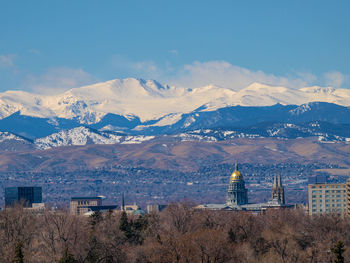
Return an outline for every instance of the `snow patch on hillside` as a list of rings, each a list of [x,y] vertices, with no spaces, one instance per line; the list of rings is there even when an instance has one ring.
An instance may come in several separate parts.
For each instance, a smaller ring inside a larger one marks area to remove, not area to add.
[[[24,139],[11,133],[7,132],[0,132],[0,143],[5,141],[10,140],[25,141]]]
[[[89,129],[85,127],[80,127],[69,130],[61,131],[57,133],[52,134],[46,137],[35,140],[35,143],[38,149],[47,149],[55,147],[64,146],[76,145],[97,144],[114,144],[120,142],[121,136],[117,136],[112,134],[106,133],[100,133],[94,132]]]
[[[155,136],[145,136],[142,135],[138,136],[127,136],[125,137],[123,142],[120,143],[122,144],[139,144],[143,142],[151,140],[155,138]]]

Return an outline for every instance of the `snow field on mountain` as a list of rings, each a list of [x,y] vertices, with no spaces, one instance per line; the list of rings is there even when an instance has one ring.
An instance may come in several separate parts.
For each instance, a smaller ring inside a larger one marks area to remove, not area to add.
[[[11,133],[7,132],[0,132],[0,143],[6,141],[6,140],[10,140],[25,141],[25,140],[20,137],[17,136]]]
[[[345,106],[350,106],[350,90],[316,87],[309,87],[298,89],[290,89],[283,87],[274,87],[258,83],[254,83],[237,92],[229,89],[212,85],[193,89],[180,87],[173,87],[162,85],[155,81],[129,78],[130,79],[117,79],[88,86],[72,89],[62,94],[51,96],[34,94],[22,91],[8,91],[0,94],[0,120],[18,111],[23,115],[45,118],[59,117],[69,119],[77,119],[83,124],[91,124],[99,122],[104,115],[111,113],[126,116],[138,116],[142,122],[161,118],[160,122],[152,125],[157,126],[169,125],[176,122],[181,114],[190,112],[202,106],[202,111],[211,111],[219,108],[238,105],[245,106],[269,106],[278,103],[285,105],[290,104],[300,105],[305,103],[317,101],[333,103]]]
[[[93,144],[114,144],[120,142],[121,136],[117,136],[112,134],[105,133],[101,134],[94,132],[87,128],[83,127],[80,127],[69,130],[61,131],[57,133],[52,134],[46,137],[35,140],[35,143],[38,149],[47,149],[60,146],[80,145]]]

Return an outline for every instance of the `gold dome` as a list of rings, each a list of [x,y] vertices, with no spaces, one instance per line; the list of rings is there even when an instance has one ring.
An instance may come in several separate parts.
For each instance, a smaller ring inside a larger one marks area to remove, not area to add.
[[[242,174],[238,171],[237,170],[235,171],[231,174],[230,180],[232,181],[236,181],[244,179],[243,178]]]
[[[243,180],[243,176],[239,170],[238,172],[238,167],[237,162],[235,166],[235,171],[231,174],[230,179],[230,181],[236,181]]]

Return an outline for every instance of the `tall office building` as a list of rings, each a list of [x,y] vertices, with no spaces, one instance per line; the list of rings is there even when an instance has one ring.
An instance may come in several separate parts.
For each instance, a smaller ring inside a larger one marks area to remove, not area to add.
[[[23,201],[23,205],[26,207],[32,207],[33,202],[34,203],[42,203],[42,187],[9,187],[5,188],[5,205],[6,207],[11,206]]]
[[[345,215],[347,210],[347,196],[349,192],[347,189],[347,184],[336,183],[329,183],[325,184],[308,184],[309,215],[321,214],[326,213],[334,213],[338,214]],[[348,184],[350,184],[349,180]]]

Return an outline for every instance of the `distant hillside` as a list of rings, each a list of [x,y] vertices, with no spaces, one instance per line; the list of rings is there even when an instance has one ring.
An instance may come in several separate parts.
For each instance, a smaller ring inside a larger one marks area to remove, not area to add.
[[[329,164],[333,163],[346,167],[350,167],[350,145],[343,142],[329,143],[321,143],[318,138],[294,139],[257,138],[259,139],[239,138],[216,142],[204,141],[187,141],[174,137],[164,136],[137,144],[91,145],[59,147],[47,150],[33,150],[29,148],[18,152],[0,151],[0,171],[52,171],[88,169],[93,169],[106,167],[109,169],[114,166],[135,166],[184,171],[194,171],[200,167],[213,164],[241,162],[242,163],[261,163],[265,164],[285,162],[296,163],[310,163],[317,162]]]

